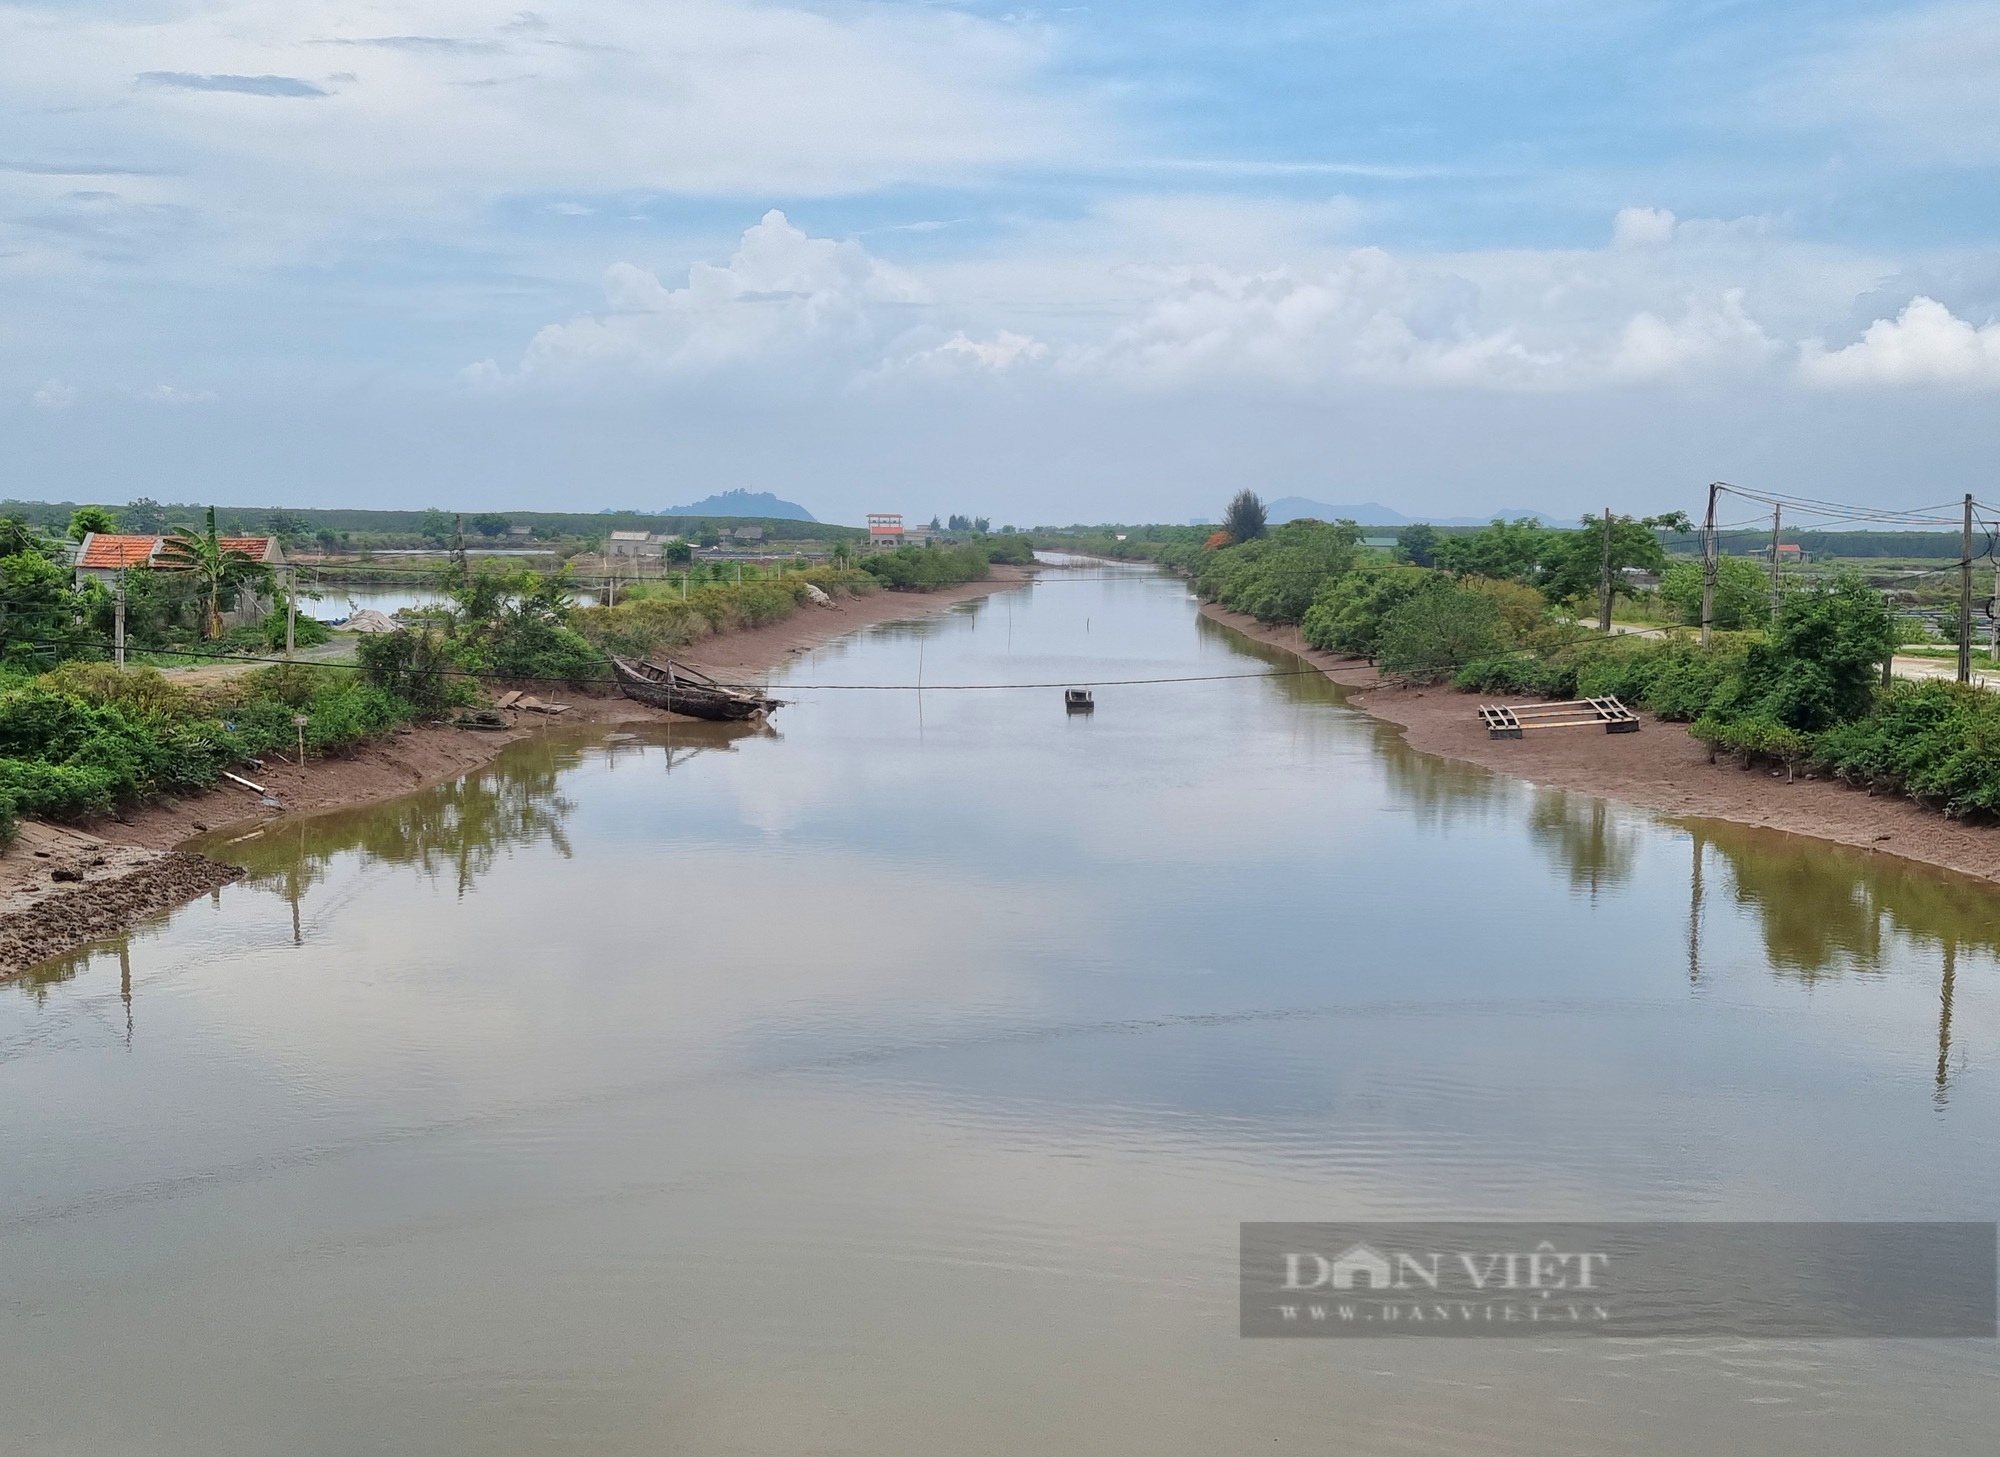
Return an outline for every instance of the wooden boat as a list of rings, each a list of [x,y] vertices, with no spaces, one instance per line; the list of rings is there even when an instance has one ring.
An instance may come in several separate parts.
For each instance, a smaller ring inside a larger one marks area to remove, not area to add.
[[[715,721],[738,721],[763,718],[783,703],[739,687],[722,684],[708,675],[670,659],[663,665],[612,656],[610,660],[619,686],[626,697],[671,712]]]
[[[1094,702],[1091,690],[1080,688],[1066,689],[1064,698],[1066,713],[1086,713],[1094,711]]]

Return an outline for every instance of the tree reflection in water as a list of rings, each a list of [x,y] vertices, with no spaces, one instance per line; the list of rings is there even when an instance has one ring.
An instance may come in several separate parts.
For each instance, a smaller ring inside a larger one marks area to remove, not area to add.
[[[731,750],[739,738],[775,732],[761,725],[680,722],[639,725],[608,735],[597,729],[555,730],[512,744],[491,765],[460,778],[377,804],[278,821],[250,834],[217,833],[189,842],[188,848],[246,868],[245,887],[278,894],[290,903],[294,944],[303,942],[303,907],[310,892],[325,880],[336,857],[357,852],[368,863],[410,867],[429,877],[449,876],[461,898],[510,848],[546,842],[567,859],[572,852],[564,827],[575,806],[558,788],[563,774],[593,757],[602,761],[657,755],[668,773],[695,754]],[[116,953],[121,965],[121,992],[129,1041],[131,1016],[130,946],[171,919],[171,910],[149,918],[123,935],[55,957],[23,973],[14,984],[39,1002],[51,987],[70,981],[98,955]]]
[[[2000,895],[1990,883],[1896,858],[1721,821],[1690,822],[1696,878],[1689,923],[1690,977],[1699,982],[1700,871],[1712,847],[1728,870],[1734,903],[1757,913],[1772,972],[1810,985],[1851,972],[1875,977],[1899,969],[1899,953],[1928,952],[1940,968],[1935,1099],[1941,1108],[1947,1103],[1952,1069],[1952,1014],[1960,957],[1967,952],[2000,955]]]

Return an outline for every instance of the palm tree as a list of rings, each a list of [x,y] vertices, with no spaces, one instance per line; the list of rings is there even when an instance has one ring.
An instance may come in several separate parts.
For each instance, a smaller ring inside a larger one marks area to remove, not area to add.
[[[213,639],[221,636],[221,600],[249,584],[269,580],[270,568],[244,551],[223,545],[217,533],[214,507],[207,510],[205,533],[176,526],[163,541],[158,560],[164,568],[193,570],[200,584],[205,608],[203,624],[203,638]]]

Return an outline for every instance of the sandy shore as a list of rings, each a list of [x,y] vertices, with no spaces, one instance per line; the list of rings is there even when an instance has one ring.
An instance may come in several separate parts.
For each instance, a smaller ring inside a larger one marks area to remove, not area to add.
[[[1378,685],[1377,673],[1363,661],[1307,648],[1294,628],[1266,628],[1251,618],[1208,604],[1203,614],[1262,642],[1291,651],[1354,691],[1347,701],[1377,717],[1402,726],[1409,746],[1553,787],[1571,789],[1679,816],[1717,819],[1799,834],[1899,857],[1989,880],[2000,879],[2000,829],[1958,823],[1905,799],[1854,789],[1835,781],[1744,769],[1727,760],[1711,764],[1707,749],[1688,735],[1685,726],[1642,715],[1644,726],[1638,734],[1610,735],[1581,729],[1510,740],[1491,740],[1475,715],[1476,698],[1442,686],[1424,689]]]
[[[207,794],[135,807],[113,819],[78,828],[25,822],[14,843],[0,853],[0,981],[42,960],[114,933],[237,878],[240,870],[171,848],[196,835],[234,825],[379,801],[459,776],[493,759],[506,745],[558,724],[664,721],[675,717],[621,697],[554,692],[538,686],[541,696],[570,706],[561,716],[518,713],[510,731],[478,731],[445,726],[413,726],[343,757],[310,761],[302,766],[274,757],[238,770],[264,793],[227,783]],[[751,679],[826,641],[872,624],[935,614],[970,599],[1021,586],[1033,576],[1032,569],[996,565],[987,580],[926,593],[878,592],[823,608],[809,607],[764,628],[706,639],[679,656],[726,679]]]

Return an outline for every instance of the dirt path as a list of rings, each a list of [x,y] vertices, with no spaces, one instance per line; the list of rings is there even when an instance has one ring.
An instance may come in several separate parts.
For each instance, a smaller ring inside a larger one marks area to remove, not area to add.
[[[344,757],[310,761],[302,767],[277,756],[237,768],[257,789],[228,783],[201,796],[156,802],[83,828],[24,822],[14,843],[0,853],[0,980],[235,879],[241,871],[170,848],[208,830],[387,799],[463,774],[492,760],[506,745],[557,724],[668,721],[676,717],[620,697],[549,692],[540,695],[570,705],[559,717],[520,712],[508,731],[492,732],[437,725],[410,727]],[[996,566],[987,580],[929,593],[878,592],[827,608],[809,607],[765,628],[708,639],[686,652],[685,659],[727,678],[752,678],[823,642],[871,624],[931,615],[980,596],[1020,587],[1032,578],[1032,569]]]
[[[1677,815],[1718,819],[1790,832],[1888,854],[1990,880],[2000,879],[2000,828],[1964,825],[1901,798],[1849,788],[1835,781],[1745,770],[1728,761],[1712,764],[1707,750],[1679,725],[1643,715],[1644,727],[1638,734],[1612,735],[1580,729],[1515,740],[1490,740],[1475,714],[1476,698],[1443,686],[1425,689],[1379,686],[1376,672],[1363,661],[1306,648],[1293,628],[1270,628],[1210,604],[1202,613],[1259,641],[1292,651],[1354,691],[1347,701],[1383,720],[1402,725],[1410,747],[1517,776],[1536,784],[1575,790]]]

